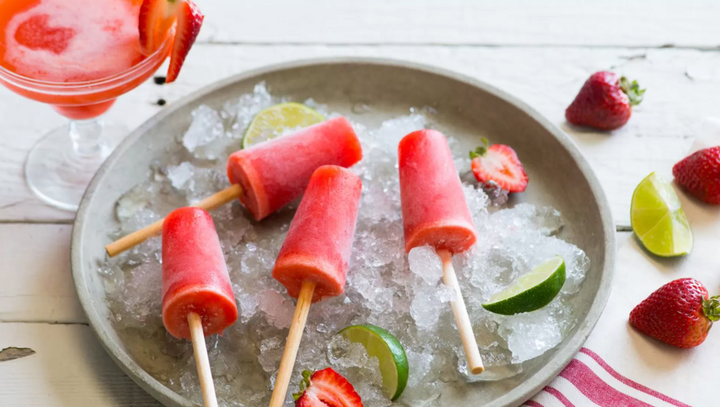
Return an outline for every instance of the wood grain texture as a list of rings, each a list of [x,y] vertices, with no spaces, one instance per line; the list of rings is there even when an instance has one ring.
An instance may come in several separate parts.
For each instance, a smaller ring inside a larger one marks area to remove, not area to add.
[[[106,116],[106,120],[135,128],[162,108],[155,103],[161,98],[170,103],[215,81],[246,70],[291,60],[333,56],[364,56],[403,59],[446,68],[480,79],[509,92],[538,110],[570,135],[590,162],[605,189],[618,225],[629,226],[629,205],[632,192],[639,181],[653,170],[668,172],[673,163],[683,156],[700,130],[706,117],[720,116],[720,52],[668,49],[639,50],[618,48],[604,49],[528,47],[506,48],[462,46],[456,47],[409,46],[238,46],[205,44],[195,47],[176,84],[158,86],[151,81],[122,97]],[[61,124],[63,120],[53,111],[0,88],[0,112],[13,112],[0,115],[0,129],[10,129],[13,135],[0,137],[3,158],[0,162],[0,221],[70,221],[74,214],[52,209],[38,201],[27,188],[22,177],[22,165],[27,149],[45,132]],[[640,81],[641,85],[648,88],[645,101],[635,110],[629,124],[614,133],[595,132],[570,126],[564,121],[564,111],[588,76],[595,71],[610,68]]]
[[[315,288],[315,281],[304,280],[297,298],[296,306],[287,338],[282,358],[278,370],[272,395],[269,403],[270,407],[282,407],[286,402],[286,396],[288,389],[290,379],[295,363],[298,351],[303,335]]]
[[[661,46],[671,44],[677,46],[716,47],[720,44],[720,26],[716,23],[720,11],[720,3],[712,0],[546,0],[542,1],[524,0],[392,0],[339,1],[319,0],[308,2],[288,0],[240,1],[197,0],[207,17],[199,41],[276,44],[419,44],[544,45],[623,46]]]
[[[208,354],[206,347],[205,336],[203,331],[202,320],[198,313],[191,312],[188,316],[188,320],[192,341],[198,376],[203,397],[203,407],[217,407],[218,405]]]
[[[0,363],[0,405],[10,407],[20,406],[29,407],[59,407],[82,406],[105,407],[161,407],[161,405],[139,387],[115,365],[98,342],[90,327],[82,325],[60,325],[36,323],[0,323],[0,349],[11,346],[32,348],[36,353],[28,357]]]
[[[450,302],[456,323],[457,330],[462,342],[469,372],[473,375],[480,375],[485,369],[482,358],[480,354],[475,335],[468,313],[452,262],[452,253],[447,250],[439,250],[437,253],[442,261],[443,274],[442,279],[444,284],[454,290],[456,299]]]
[[[127,235],[105,246],[108,256],[114,257],[127,250],[138,245],[151,237],[162,233],[164,218],[145,227]],[[209,211],[224,205],[240,197],[242,193],[242,187],[238,184],[234,184],[229,187],[210,196],[192,205]]]
[[[70,241],[71,227],[67,225],[45,225],[5,224],[0,226],[0,313],[0,322],[34,322],[85,323],[86,319],[77,298],[70,269]],[[4,335],[0,330],[0,338]]]

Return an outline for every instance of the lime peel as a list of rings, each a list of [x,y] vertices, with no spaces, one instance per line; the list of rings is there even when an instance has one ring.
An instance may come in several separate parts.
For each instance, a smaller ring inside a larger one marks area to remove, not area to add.
[[[658,177],[655,173],[651,173],[637,185],[632,197],[631,208],[631,223],[633,231],[646,249],[653,254],[663,257],[673,257],[688,254],[692,249],[693,243],[693,234],[678,197],[671,184]]]
[[[290,102],[276,105],[267,108],[257,113],[249,125],[243,137],[242,144],[242,148],[247,148],[265,141],[275,138],[284,134],[285,132],[310,126],[321,122],[325,120],[324,116],[315,110],[309,107],[299,103]]]
[[[366,350],[370,357],[377,357],[380,365],[380,369],[383,380],[383,391],[391,400],[395,400],[400,397],[406,387],[409,374],[408,360],[402,345],[394,335],[385,329],[372,325],[354,325],[345,328],[338,333],[351,342],[360,343]]]
[[[494,294],[488,302],[481,305],[490,312],[505,315],[511,315],[534,311],[547,305],[554,299],[563,287],[566,277],[565,263],[562,257],[555,256],[536,267],[529,273],[520,277],[516,282],[501,292]]]

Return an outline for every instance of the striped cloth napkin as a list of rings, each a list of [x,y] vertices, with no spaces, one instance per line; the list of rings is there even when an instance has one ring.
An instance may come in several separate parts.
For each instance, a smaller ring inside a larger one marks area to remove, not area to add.
[[[531,400],[527,401],[524,405],[530,407],[583,407],[587,406],[618,407],[693,407],[671,397],[642,385],[620,374],[606,363],[599,355],[587,348],[582,348],[578,354],[562,372],[559,376],[555,379]]]
[[[720,326],[713,329],[704,343],[693,349],[679,349],[666,345],[641,334],[628,325],[628,317],[632,309],[659,287],[675,279],[691,277],[701,280],[712,296],[720,293],[720,207],[703,204],[685,194],[675,185],[681,202],[694,233],[694,247],[690,254],[679,259],[664,259],[648,254],[634,236],[628,237],[618,253],[612,292],[607,305],[597,325],[582,349],[558,377],[524,405],[531,407],[650,407],[720,407],[720,392],[717,387],[717,373],[720,366]],[[704,122],[690,151],[720,145],[720,120],[708,118]],[[658,164],[657,172],[668,179],[672,179],[671,166],[689,153],[680,151],[678,157],[668,157]]]

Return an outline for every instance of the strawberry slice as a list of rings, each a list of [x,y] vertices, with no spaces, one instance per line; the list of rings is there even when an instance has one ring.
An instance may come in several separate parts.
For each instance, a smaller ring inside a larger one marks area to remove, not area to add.
[[[472,170],[477,180],[481,183],[485,184],[493,181],[501,188],[509,192],[524,192],[528,184],[528,177],[515,151],[509,146],[500,144],[496,144],[489,146],[487,140],[482,138],[484,145],[469,153],[472,160]]]
[[[156,51],[162,44],[165,40],[171,28],[176,23],[178,11],[183,0],[144,0],[141,6],[139,16],[139,37],[141,50],[145,55],[149,55]]]
[[[300,384],[300,392],[293,394],[296,401],[296,407],[363,407],[362,401],[352,385],[341,375],[336,372],[331,368],[327,368],[313,373],[308,370],[302,371],[303,378]]]
[[[199,33],[204,19],[204,15],[200,11],[196,5],[190,0],[186,0],[181,3],[177,20],[176,33],[167,75],[166,83],[171,83],[175,81],[189,52]]]

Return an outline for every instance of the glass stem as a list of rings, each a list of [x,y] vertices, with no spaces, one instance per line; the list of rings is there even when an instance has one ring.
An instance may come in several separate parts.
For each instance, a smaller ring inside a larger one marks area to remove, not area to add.
[[[69,124],[69,132],[72,142],[73,151],[78,156],[82,158],[94,158],[100,156],[102,151],[100,141],[102,133],[103,125],[102,121],[98,119],[92,119],[88,120],[71,120]]]

